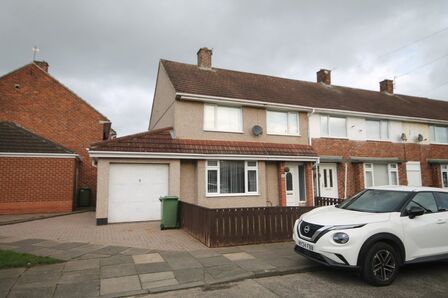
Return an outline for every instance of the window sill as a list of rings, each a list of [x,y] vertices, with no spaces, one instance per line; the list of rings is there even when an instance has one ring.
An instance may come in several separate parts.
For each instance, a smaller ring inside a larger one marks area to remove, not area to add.
[[[392,143],[392,141],[388,139],[387,140],[383,139],[366,139],[367,142],[381,142],[388,143]]]
[[[214,132],[225,133],[229,133],[242,134],[245,132],[241,131],[233,131],[219,130],[207,129],[203,129],[203,131],[208,132]]]
[[[431,142],[428,144],[433,145],[446,145],[444,146],[448,145],[448,143],[435,143]]]
[[[294,137],[299,137],[302,135],[300,134],[289,134],[273,133],[269,133],[268,131],[267,135],[278,136]]]
[[[349,140],[349,138],[347,137],[340,137],[326,136],[322,136],[319,138],[328,139],[336,139],[345,140]]]
[[[206,198],[210,198],[221,197],[219,198],[228,197],[249,197],[258,196],[261,194],[257,193],[240,193],[238,194],[206,194]]]

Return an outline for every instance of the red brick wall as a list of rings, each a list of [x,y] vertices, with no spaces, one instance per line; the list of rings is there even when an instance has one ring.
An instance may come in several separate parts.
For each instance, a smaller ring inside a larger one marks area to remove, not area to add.
[[[86,150],[92,143],[101,141],[103,136],[103,125],[98,122],[107,119],[51,77],[34,65],[28,65],[0,79],[0,121],[11,121],[41,136],[64,146],[78,153],[81,157],[78,187],[92,187],[92,194],[96,194],[96,169],[92,165]],[[20,88],[16,89],[15,84],[20,84]]]
[[[428,163],[427,159],[448,159],[448,146],[440,145],[422,145],[413,143],[407,144],[372,141],[355,141],[343,139],[333,139],[321,138],[312,140],[312,144],[319,156],[340,156],[348,160],[352,156],[363,157],[390,158],[397,158],[405,162],[398,164],[399,179],[400,185],[407,185],[406,165],[405,161],[420,161],[422,176],[422,184],[425,186],[431,186],[440,187],[440,166],[432,166]],[[347,195],[351,196],[364,188],[364,175],[362,163],[349,163],[348,168],[348,176]],[[338,163],[338,178],[339,196],[343,199],[344,189],[344,167],[343,163]]]
[[[279,162],[278,163],[278,177],[279,181],[278,185],[279,189],[279,202],[280,206],[286,206],[286,195],[285,168],[285,162],[281,161]]]
[[[72,210],[73,206],[74,176],[75,174],[76,160],[73,158],[46,158],[0,157],[0,214],[29,213],[66,212]]]

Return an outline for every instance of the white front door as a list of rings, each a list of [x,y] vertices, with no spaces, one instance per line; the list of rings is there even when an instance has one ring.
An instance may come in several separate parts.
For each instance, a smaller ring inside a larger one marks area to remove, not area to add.
[[[156,164],[110,164],[109,177],[108,223],[155,220],[159,220],[161,216],[161,206],[159,198],[168,194],[168,165]]]
[[[299,204],[299,195],[298,174],[298,164],[296,163],[286,163],[284,167],[289,169],[289,171],[285,173],[286,191],[286,205],[289,206],[298,206]]]
[[[335,163],[321,163],[319,166],[319,178],[320,192],[320,196],[322,197],[339,198],[338,194],[337,171],[337,167]]]
[[[408,186],[422,186],[421,170],[420,163],[419,161],[410,161],[406,163],[406,168],[407,174]]]
[[[441,165],[441,170],[442,186],[444,188],[448,188],[448,165],[444,164],[445,165]]]

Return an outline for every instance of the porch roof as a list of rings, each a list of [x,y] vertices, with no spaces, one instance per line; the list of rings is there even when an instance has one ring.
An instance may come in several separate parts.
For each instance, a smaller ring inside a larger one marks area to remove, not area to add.
[[[237,155],[266,156],[305,157],[309,158],[315,157],[317,160],[317,154],[310,145],[269,143],[263,142],[247,142],[227,141],[209,140],[179,139],[175,138],[175,133],[171,127],[165,128],[122,137],[90,145],[89,151],[92,156],[92,152],[111,152],[142,153],[162,153],[172,154],[173,159],[178,153],[179,157],[183,154],[214,155],[228,155],[233,156]]]

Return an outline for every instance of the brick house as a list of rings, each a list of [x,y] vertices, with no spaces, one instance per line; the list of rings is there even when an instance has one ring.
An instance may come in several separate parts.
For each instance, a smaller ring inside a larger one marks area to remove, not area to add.
[[[442,179],[448,186],[447,179],[448,143],[448,102],[393,94],[391,81],[381,82],[381,92],[371,91],[331,85],[330,71],[322,70],[317,73],[317,82],[308,82],[216,68],[212,66],[212,51],[204,47],[197,52],[198,59],[197,66],[165,60],[160,61],[148,132],[95,144],[90,147],[90,155],[98,165],[97,223],[157,219],[160,214],[158,196],[167,194],[179,196],[181,200],[207,207],[241,207],[313,205],[315,196],[343,198],[353,194],[366,186],[382,184],[402,184],[442,186]],[[131,198],[132,204],[126,203],[126,197]],[[138,210],[154,210],[145,213]]]
[[[96,194],[96,169],[92,164],[87,153],[86,148],[92,143],[108,139],[113,132],[110,121],[103,115],[48,73],[48,63],[35,61],[0,77],[0,121],[12,122],[33,134],[68,150],[78,156],[76,164],[75,189],[82,187],[88,187],[92,189],[92,193]],[[72,210],[73,206],[74,190],[70,196],[71,204],[61,208],[49,205],[35,209],[32,204],[14,209],[19,212],[51,212]],[[18,194],[1,192],[0,201],[9,201]],[[36,167],[42,166],[29,161],[29,173],[38,173]],[[36,178],[34,186],[40,185],[42,189],[46,189],[48,185]],[[11,179],[12,172],[2,171],[2,178],[6,176]],[[20,163],[28,163],[29,160],[22,156],[16,155],[15,159],[25,158]],[[22,185],[23,196],[27,196],[27,185]],[[5,213],[15,208],[9,207],[5,209],[0,208],[0,212]],[[72,177],[67,180],[67,185],[72,185]],[[49,167],[57,161],[52,161],[45,166]],[[44,162],[40,158],[38,162]],[[66,201],[65,197],[60,200]]]

